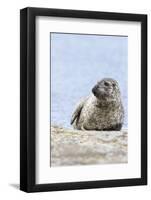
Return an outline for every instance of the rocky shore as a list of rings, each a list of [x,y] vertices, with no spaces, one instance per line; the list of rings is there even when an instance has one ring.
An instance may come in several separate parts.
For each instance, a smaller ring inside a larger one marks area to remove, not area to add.
[[[50,139],[51,147],[51,162],[50,164],[52,167],[57,166],[61,166],[82,165],[105,164],[122,163],[126,163],[128,160],[128,138],[127,130],[115,131],[83,131],[68,129],[57,126],[51,126],[51,135]]]

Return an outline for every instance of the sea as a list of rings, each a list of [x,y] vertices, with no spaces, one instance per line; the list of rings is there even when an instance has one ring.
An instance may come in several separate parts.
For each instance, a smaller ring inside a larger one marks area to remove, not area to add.
[[[50,57],[51,79],[50,83],[51,93],[51,100],[50,104],[51,110],[50,117],[51,115],[51,124],[60,126],[68,128],[73,128],[70,124],[71,117],[74,110],[76,106],[80,99],[87,96],[91,94],[92,87],[100,80],[103,78],[112,78],[118,81],[120,88],[122,101],[124,106],[125,116],[124,120],[123,129],[128,129],[128,62],[128,38],[119,36],[94,36],[88,35],[66,34],[56,34],[54,33],[50,35],[51,41],[50,47],[51,49]]]

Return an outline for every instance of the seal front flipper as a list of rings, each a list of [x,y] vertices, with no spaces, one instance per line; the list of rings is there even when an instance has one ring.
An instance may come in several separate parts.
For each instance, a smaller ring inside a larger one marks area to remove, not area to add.
[[[70,121],[71,125],[73,124],[75,120],[79,118],[81,112],[85,102],[86,98],[83,98],[77,106],[74,112],[73,113],[71,119],[71,123]]]

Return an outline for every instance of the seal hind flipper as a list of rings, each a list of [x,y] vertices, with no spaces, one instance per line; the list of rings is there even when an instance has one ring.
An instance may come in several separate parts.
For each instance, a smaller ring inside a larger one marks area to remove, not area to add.
[[[83,98],[77,106],[75,110],[72,115],[71,119],[71,123],[70,121],[71,125],[73,124],[75,120],[79,118],[80,114],[85,102],[86,98],[84,98],[84,100]]]
[[[114,125],[113,125],[110,127],[108,127],[101,130],[105,131],[120,131],[122,127],[122,123],[118,123]]]

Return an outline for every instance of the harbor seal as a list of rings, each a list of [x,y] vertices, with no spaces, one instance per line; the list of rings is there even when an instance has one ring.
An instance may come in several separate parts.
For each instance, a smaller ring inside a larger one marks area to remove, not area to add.
[[[92,89],[92,94],[89,96],[81,100],[74,112],[71,119],[71,124],[75,129],[82,130],[107,130],[105,131],[112,130],[121,130],[123,124],[124,118],[124,110],[121,98],[121,95],[118,83],[117,81],[111,78],[104,78],[95,85]]]

